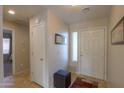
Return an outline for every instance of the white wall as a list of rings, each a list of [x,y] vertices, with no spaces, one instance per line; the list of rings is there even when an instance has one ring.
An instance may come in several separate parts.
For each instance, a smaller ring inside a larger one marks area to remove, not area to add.
[[[2,47],[2,39],[3,41],[2,37],[3,38],[2,25],[2,15],[3,17],[2,13],[3,15],[2,10],[2,6],[0,6],[0,83],[2,81],[3,77],[3,56],[2,52],[3,48],[2,50],[3,45]]]
[[[87,30],[88,29],[101,28],[105,28],[106,27],[107,29],[108,23],[108,18],[100,18],[102,19],[97,19],[86,21],[82,21],[78,23],[70,24],[70,31],[69,29],[70,33],[73,32],[79,32],[82,28],[82,31],[86,29]],[[77,64],[79,64],[79,60],[78,59],[78,63],[73,63],[72,64],[71,57],[72,52],[71,54],[71,48],[72,46],[70,46],[70,51],[69,54],[70,52],[69,61],[69,70],[72,72],[79,72],[79,66],[78,68],[79,65]],[[70,45],[71,45],[71,35],[70,37]]]
[[[110,36],[111,30],[121,18],[122,17],[124,16],[124,6],[112,6],[110,18],[109,23],[110,23],[109,26],[109,45],[108,60],[108,78],[109,86],[107,87],[124,87],[124,45],[111,45],[110,38],[111,40],[111,34]]]
[[[48,16],[47,23],[48,23],[47,28],[48,29],[47,32],[48,30],[47,35],[47,52],[48,62],[49,78],[49,86],[52,87],[53,87],[53,76],[55,72],[61,69],[67,69],[68,59],[68,41],[67,44],[63,45],[56,45],[55,42],[55,33],[60,33],[64,35],[65,35],[65,36],[68,40],[68,25],[64,23],[61,19],[58,19],[60,18],[56,16],[52,11],[48,11],[48,13],[47,18]]]

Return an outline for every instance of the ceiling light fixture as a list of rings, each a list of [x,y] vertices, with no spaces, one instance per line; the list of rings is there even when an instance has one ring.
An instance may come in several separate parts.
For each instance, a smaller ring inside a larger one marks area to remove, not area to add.
[[[8,13],[12,15],[16,14],[15,13],[15,11],[11,10],[9,10]]]
[[[78,5],[72,5],[73,7]]]

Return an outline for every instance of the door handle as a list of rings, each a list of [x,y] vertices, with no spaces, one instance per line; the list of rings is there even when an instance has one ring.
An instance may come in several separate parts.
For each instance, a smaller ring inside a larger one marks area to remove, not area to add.
[[[43,58],[40,58],[40,61],[43,61]]]
[[[82,54],[79,56],[84,56]]]

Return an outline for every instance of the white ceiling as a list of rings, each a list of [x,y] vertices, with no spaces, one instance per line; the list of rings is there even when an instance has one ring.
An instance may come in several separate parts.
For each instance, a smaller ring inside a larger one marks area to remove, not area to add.
[[[28,24],[29,18],[32,17],[32,16],[37,14],[43,11],[44,10],[43,6],[38,6],[32,5],[28,6],[30,5],[7,5],[3,7],[3,18],[6,20],[13,21],[17,23],[26,24]],[[8,14],[8,11],[9,9],[14,10],[16,14],[14,15],[12,15]]]
[[[99,5],[87,5],[89,6],[83,5],[78,6],[64,5],[46,5],[48,6],[42,5],[38,6],[34,5],[14,5],[16,6],[12,5],[8,5],[10,6],[4,6],[3,10],[4,14],[4,19],[16,22],[16,23],[20,23],[27,24],[30,17],[39,13],[46,9],[50,9],[51,10],[58,16],[67,23],[72,23],[76,22],[89,20],[94,19],[108,17],[109,15],[109,13],[111,6]],[[13,15],[8,14],[8,10],[11,9],[13,9],[16,13],[17,14]],[[82,8],[85,8],[88,7],[90,8],[88,12],[82,12]]]
[[[71,7],[73,6],[68,6],[64,5],[66,6],[50,6],[47,8],[51,7],[49,8],[51,9],[60,17],[66,22],[68,23],[72,23],[76,22],[89,20],[94,19],[108,17],[109,15],[110,10],[111,6],[107,6],[99,5],[100,6],[96,5],[88,5],[90,6],[86,5],[76,6]],[[81,10],[84,8],[86,8],[89,7],[89,11],[87,12]]]

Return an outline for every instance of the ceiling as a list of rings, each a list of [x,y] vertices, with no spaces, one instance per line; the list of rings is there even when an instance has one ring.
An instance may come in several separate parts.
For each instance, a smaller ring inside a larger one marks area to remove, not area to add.
[[[75,23],[75,22],[91,20],[91,19],[104,18],[109,16],[109,13],[111,6],[99,5],[80,5],[76,6],[66,5],[6,5],[8,6],[4,6],[3,10],[4,16],[3,16],[5,20],[13,21],[17,23],[28,24],[29,18],[45,10],[45,9],[49,9],[51,10],[58,16],[67,23]],[[14,10],[16,14],[14,15],[12,15],[8,14],[8,10],[10,9]],[[86,8],[89,7],[89,11],[82,11],[82,9]]]

